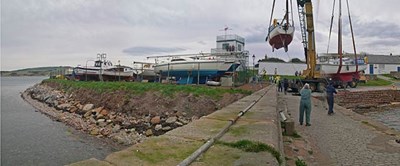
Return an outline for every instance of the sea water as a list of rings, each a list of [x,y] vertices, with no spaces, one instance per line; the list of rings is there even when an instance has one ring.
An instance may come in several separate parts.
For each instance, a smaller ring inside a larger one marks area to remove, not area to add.
[[[400,132],[400,107],[396,108],[392,108],[388,110],[380,112],[372,112],[365,115],[377,121],[379,121],[383,123],[383,124]]]
[[[95,138],[79,132],[59,122],[54,121],[37,111],[20,97],[20,93],[29,87],[46,78],[44,77],[1,77],[1,165],[7,166],[8,165],[12,166],[16,165],[20,166],[27,165],[47,165],[51,166],[68,164],[79,161],[91,158],[104,159],[106,155],[116,150]]]

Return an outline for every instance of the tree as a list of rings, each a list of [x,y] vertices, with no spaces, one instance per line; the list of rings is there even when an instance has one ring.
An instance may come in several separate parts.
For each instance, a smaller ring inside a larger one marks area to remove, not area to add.
[[[294,58],[292,59],[288,62],[297,63],[306,63],[302,61],[298,58]]]
[[[286,62],[284,60],[277,58],[271,57],[273,58],[262,59],[257,62]]]

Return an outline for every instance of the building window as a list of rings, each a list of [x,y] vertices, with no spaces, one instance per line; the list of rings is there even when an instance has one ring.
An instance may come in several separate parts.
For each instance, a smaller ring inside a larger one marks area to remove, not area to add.
[[[238,44],[238,51],[242,51],[242,45],[240,44]]]
[[[222,45],[222,49],[228,51],[229,51],[229,43],[223,43]]]

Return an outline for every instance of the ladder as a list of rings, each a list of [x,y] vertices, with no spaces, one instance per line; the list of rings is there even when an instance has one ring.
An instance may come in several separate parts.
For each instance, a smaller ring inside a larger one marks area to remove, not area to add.
[[[298,1],[298,9],[300,25],[301,32],[302,38],[302,39],[303,46],[306,50],[307,48],[308,41],[306,33],[305,16],[305,12],[304,5],[305,4],[301,5],[299,3]]]

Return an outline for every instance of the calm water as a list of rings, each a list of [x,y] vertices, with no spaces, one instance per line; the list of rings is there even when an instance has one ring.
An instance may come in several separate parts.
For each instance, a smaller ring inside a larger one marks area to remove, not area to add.
[[[382,112],[374,112],[366,114],[368,116],[375,120],[379,121],[386,125],[387,126],[396,130],[400,132],[400,108],[394,108],[394,109]]]
[[[36,112],[34,108],[25,102],[20,96],[20,92],[33,85],[40,82],[45,77],[1,77],[1,166],[42,165],[47,165],[52,166],[59,165],[63,165],[91,158],[104,159],[105,156],[115,150],[110,146],[103,142],[97,139],[78,132],[63,124],[52,120],[39,112]]]

